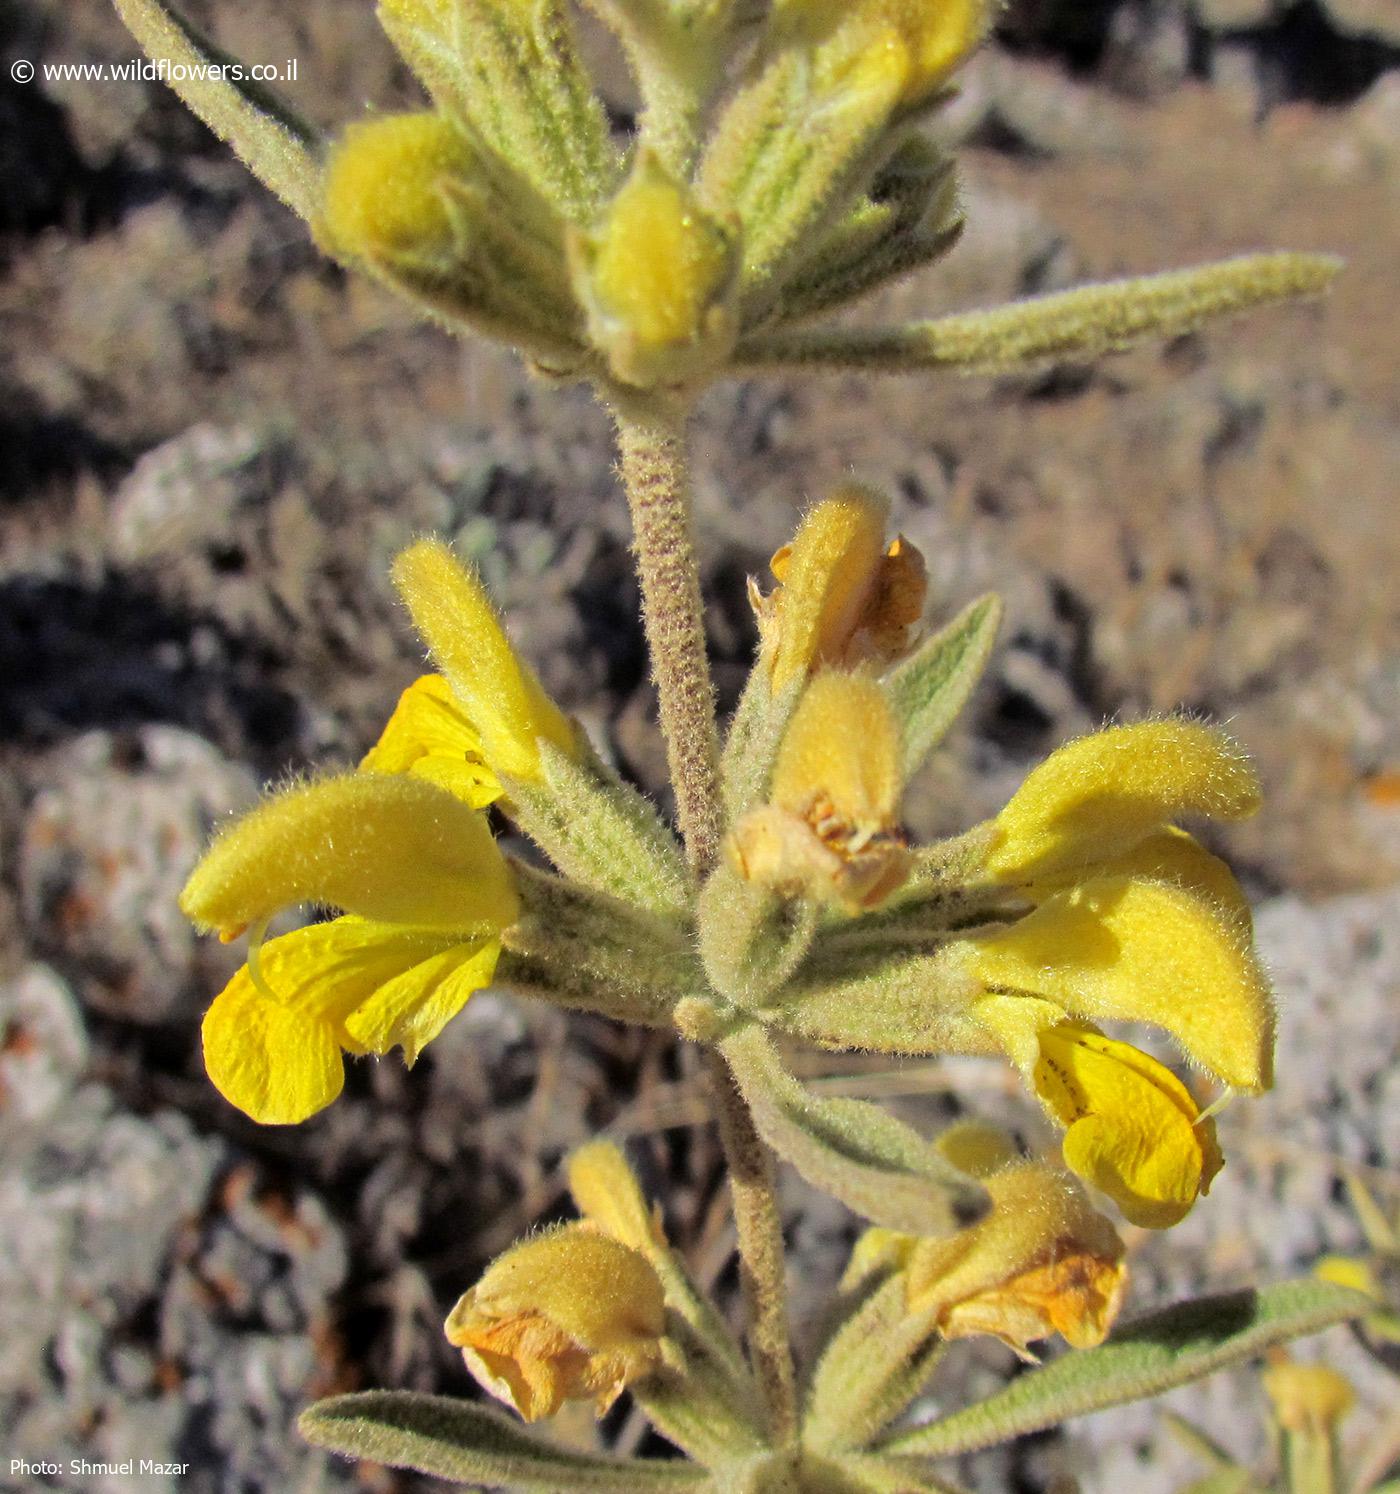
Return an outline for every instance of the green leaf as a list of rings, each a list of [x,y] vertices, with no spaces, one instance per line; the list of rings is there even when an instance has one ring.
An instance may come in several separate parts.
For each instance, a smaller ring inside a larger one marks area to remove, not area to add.
[[[570,10],[562,0],[459,0],[450,6],[422,6],[399,13],[380,12],[386,33],[441,107],[459,117],[483,144],[516,169],[569,221],[585,225],[593,219],[621,167],[609,136],[605,114],[578,56]]]
[[[1233,1467],[1209,1474],[1181,1490],[1179,1494],[1254,1494],[1258,1487],[1248,1469]]]
[[[884,1455],[943,1457],[978,1450],[1061,1423],[1073,1417],[1154,1396],[1261,1353],[1271,1345],[1314,1332],[1364,1314],[1371,1302],[1359,1293],[1324,1282],[1305,1280],[1181,1303],[1146,1316],[1120,1329],[1099,1349],[1067,1353],[1042,1369],[1020,1376],[994,1396],[933,1423],[892,1437],[878,1450]]]
[[[720,1043],[764,1141],[812,1184],[873,1222],[903,1232],[933,1237],[944,1236],[978,1221],[988,1206],[985,1191],[946,1161],[937,1150],[904,1123],[865,1101],[821,1099],[807,1091],[783,1066],[773,1044],[761,1028],[750,1025]]]
[[[214,133],[230,144],[253,173],[291,209],[310,222],[319,210],[321,169],[318,133],[284,100],[264,84],[249,79],[247,66],[212,42],[163,0],[115,0],[116,8],[126,26],[153,61],[170,63],[172,73],[181,68],[186,76],[169,84],[190,108]]]
[[[904,732],[904,778],[910,778],[942,739],[963,709],[986,667],[1004,611],[999,597],[989,593],[970,604],[956,618],[895,669],[884,682]]]
[[[1149,340],[1172,337],[1264,305],[1323,294],[1342,268],[1342,261],[1332,256],[1296,253],[1250,255],[1183,270],[1090,285],[995,307],[902,326],[875,328],[816,327],[808,331],[757,335],[738,344],[733,365],[742,370],[794,366],[893,373],[948,370],[996,372],[1041,364],[1052,359],[1088,359]]]
[[[599,1494],[622,1494],[704,1488],[708,1475],[691,1463],[627,1460],[571,1452],[551,1444],[540,1435],[490,1408],[457,1399],[407,1392],[373,1391],[324,1399],[304,1411],[297,1422],[301,1433],[312,1444],[349,1457],[410,1469],[453,1482],[500,1488],[549,1491],[595,1491]]]

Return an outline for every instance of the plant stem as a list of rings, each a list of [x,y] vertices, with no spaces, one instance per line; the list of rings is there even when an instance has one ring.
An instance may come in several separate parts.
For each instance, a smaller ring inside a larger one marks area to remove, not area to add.
[[[706,652],[698,569],[693,539],[685,415],[674,417],[649,409],[640,413],[617,410],[622,475],[631,508],[647,635],[682,835],[697,878],[704,875],[718,859],[722,824],[722,807],[714,697]],[[797,1401],[787,1319],[784,1240],[776,1200],[773,1163],[722,1056],[711,1049],[706,1056],[729,1173],[744,1291],[750,1308],[749,1348],[771,1438],[780,1448],[794,1445],[797,1431]]]
[[[694,874],[702,877],[718,859],[721,833],[721,796],[714,696],[706,652],[698,569],[694,547],[686,445],[687,416],[672,417],[650,410],[639,416],[617,412],[622,475],[631,510],[648,645],[660,699],[660,714],[680,826]]]
[[[784,1239],[777,1205],[772,1154],[757,1133],[748,1108],[719,1052],[710,1049],[705,1055],[729,1172],[743,1284],[750,1311],[748,1342],[753,1369],[764,1400],[765,1420],[774,1444],[779,1448],[795,1444],[798,1423],[795,1378],[787,1313]]]

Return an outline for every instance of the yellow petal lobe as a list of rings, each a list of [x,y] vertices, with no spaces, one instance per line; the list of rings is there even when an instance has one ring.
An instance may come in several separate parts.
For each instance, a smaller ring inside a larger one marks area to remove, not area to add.
[[[423,1048],[438,1036],[447,1023],[459,1013],[471,995],[490,984],[500,952],[500,940],[492,938],[457,944],[418,962],[380,986],[371,997],[361,1003],[345,1018],[345,1031],[363,1050],[383,1055],[395,1047],[402,1047],[405,1063],[412,1068]]]
[[[407,1042],[402,1033],[356,1022],[360,1009],[391,1006],[395,987],[412,993],[440,959],[463,956],[455,934],[423,929],[408,929],[347,917],[298,930],[262,945],[258,955],[259,979],[244,965],[210,1007],[203,1025],[204,1057],[209,1076],[222,1095],[251,1118],[263,1124],[296,1124],[336,1099],[343,1085],[342,1051],[386,1053],[395,1043]]]
[[[1260,789],[1254,769],[1235,743],[1221,730],[1178,718],[1107,729],[1064,745],[1032,771],[996,820],[999,838],[986,863],[989,876],[1007,882],[1031,882],[1049,873],[1119,855],[1181,815],[1193,814],[1230,819],[1247,817],[1259,807]]]
[[[510,874],[483,815],[428,782],[398,774],[354,773],[324,780],[275,795],[220,834],[195,869],[181,894],[180,907],[194,922],[210,929],[237,930],[257,924],[291,904],[317,903],[385,922],[463,929],[505,927],[517,918],[518,904]]]
[[[1166,1068],[1131,1045],[1110,1039],[1093,1029],[1066,1022],[1040,1033],[1040,1057],[1033,1075],[1035,1090],[1066,1130],[1063,1145],[1064,1162],[1072,1171],[1113,1198],[1129,1221],[1148,1228],[1163,1229],[1181,1221],[1224,1163],[1216,1143],[1213,1120],[1205,1119],[1185,1086]]]
[[[433,674],[422,676],[405,690],[379,739],[358,765],[361,771],[412,774],[445,789],[474,808],[484,808],[501,797],[501,785],[485,762],[481,738],[442,676]]]
[[[538,743],[542,738],[570,758],[578,756],[572,726],[545,693],[531,669],[516,652],[478,578],[459,563],[447,546],[436,540],[424,540],[403,551],[394,562],[393,579],[416,624],[474,729],[479,733],[485,760],[495,772],[530,783],[543,782]]]
[[[255,988],[245,966],[213,1002],[202,1023],[203,1058],[210,1080],[227,1101],[260,1124],[297,1124],[334,1102],[344,1086],[343,1057],[335,1026],[312,1011],[272,1001]]]
[[[1234,916],[1223,916],[1219,899],[1209,902],[1181,885],[1108,876],[1053,895],[1019,921],[997,932],[969,936],[964,944],[977,977],[989,987],[1024,991],[1050,999],[1072,1015],[1093,1020],[1117,1019],[1150,1022],[1169,1032],[1191,1058],[1232,1088],[1258,1093],[1271,1085],[1275,1019],[1271,993],[1245,930]]]

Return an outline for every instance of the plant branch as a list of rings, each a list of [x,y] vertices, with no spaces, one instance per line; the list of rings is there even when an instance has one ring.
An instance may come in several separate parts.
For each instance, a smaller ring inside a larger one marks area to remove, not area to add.
[[[738,1090],[725,1060],[717,1051],[707,1050],[706,1061],[728,1167],[744,1289],[750,1310],[748,1341],[753,1370],[765,1402],[764,1411],[770,1435],[779,1448],[794,1443],[798,1425],[795,1377],[788,1326],[784,1241],[776,1197],[773,1156],[756,1131],[747,1103]]]
[[[686,420],[651,411],[638,416],[617,411],[621,469],[631,511],[651,665],[659,692],[661,720],[679,822],[693,871],[702,877],[718,859],[721,831],[721,796],[714,696],[706,650],[686,455]]]

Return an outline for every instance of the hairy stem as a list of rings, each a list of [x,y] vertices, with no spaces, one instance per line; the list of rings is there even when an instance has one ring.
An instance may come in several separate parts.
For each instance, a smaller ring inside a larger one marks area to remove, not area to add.
[[[777,1447],[795,1443],[798,1422],[794,1364],[791,1353],[787,1309],[784,1239],[777,1205],[772,1154],[757,1133],[748,1108],[720,1054],[712,1050],[705,1055],[729,1172],[743,1283],[750,1314],[748,1341],[754,1374],[762,1393],[768,1431]]]
[[[702,877],[718,859],[722,823],[718,744],[713,691],[706,652],[698,569],[693,540],[685,417],[617,411],[622,474],[631,509],[648,641],[680,823],[692,869]],[[710,1051],[707,1060],[729,1172],[743,1283],[750,1313],[749,1348],[770,1435],[780,1447],[795,1444],[797,1426],[795,1376],[788,1333],[784,1241],[776,1202],[773,1162],[720,1053]]]
[[[694,548],[686,444],[686,420],[651,412],[639,416],[617,413],[622,475],[631,509],[647,636],[679,821],[692,869],[701,877],[718,859],[721,831],[721,797],[714,695],[706,652],[698,569]]]

